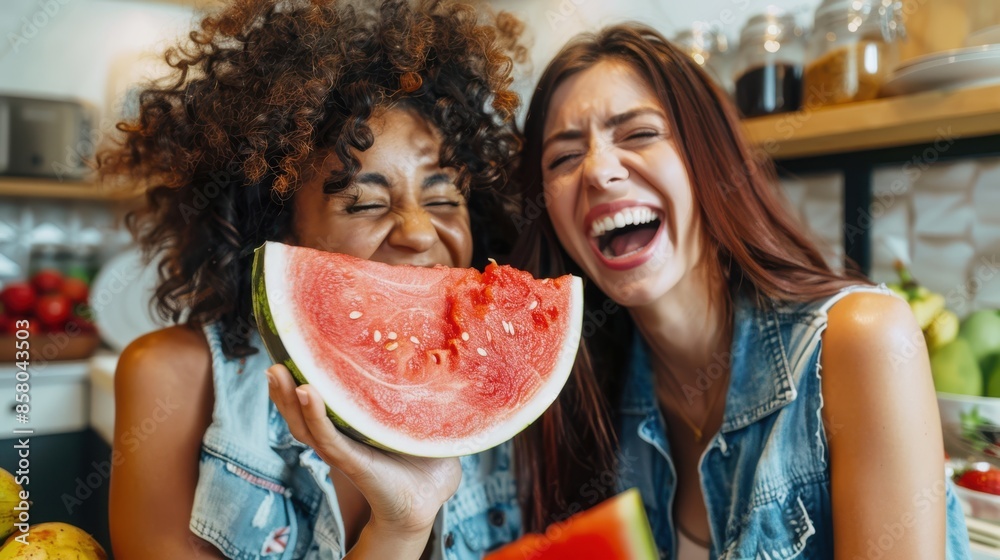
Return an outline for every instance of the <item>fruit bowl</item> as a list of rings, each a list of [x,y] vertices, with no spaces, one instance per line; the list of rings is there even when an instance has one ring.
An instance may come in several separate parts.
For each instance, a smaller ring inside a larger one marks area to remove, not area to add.
[[[974,471],[981,473],[996,472],[996,468],[986,462],[969,462],[961,460],[951,459],[946,462],[946,474],[955,484],[954,489],[966,516],[993,523],[1000,523],[1000,496],[983,490],[987,488],[970,488],[963,485],[962,474]],[[995,490],[995,483],[987,485]],[[989,480],[995,480],[992,476]]]
[[[51,337],[47,334],[36,334],[29,337],[30,359],[29,363],[38,363],[44,361],[80,360],[91,357],[99,346],[101,341],[100,337],[95,333],[79,333],[73,336],[63,333],[54,333]],[[17,340],[14,335],[5,334],[0,336],[0,362],[13,362],[18,361],[16,345]]]
[[[988,462],[1000,468],[1000,398],[968,396],[938,392],[937,397],[946,453],[954,457],[973,458]]]

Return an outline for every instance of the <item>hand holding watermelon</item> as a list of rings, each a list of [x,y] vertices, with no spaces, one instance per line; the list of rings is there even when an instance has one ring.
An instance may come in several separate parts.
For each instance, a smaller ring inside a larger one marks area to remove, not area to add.
[[[353,440],[338,431],[327,415],[322,399],[313,387],[305,383],[297,389],[291,373],[283,365],[274,365],[268,371],[270,396],[287,423],[293,436],[313,449],[328,464],[344,473],[364,495],[372,510],[372,520],[385,528],[388,533],[403,535],[423,535],[424,543],[439,509],[455,492],[461,479],[461,465],[457,458],[426,458],[386,452]],[[306,403],[300,403],[301,394],[306,396]]]

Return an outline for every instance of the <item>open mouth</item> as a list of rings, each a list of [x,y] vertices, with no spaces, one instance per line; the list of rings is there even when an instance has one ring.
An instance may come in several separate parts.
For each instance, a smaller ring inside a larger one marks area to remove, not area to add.
[[[590,235],[594,240],[600,253],[608,259],[621,259],[637,254],[646,248],[653,240],[662,223],[662,217],[652,209],[644,206],[627,208],[609,215],[598,217],[591,224]]]

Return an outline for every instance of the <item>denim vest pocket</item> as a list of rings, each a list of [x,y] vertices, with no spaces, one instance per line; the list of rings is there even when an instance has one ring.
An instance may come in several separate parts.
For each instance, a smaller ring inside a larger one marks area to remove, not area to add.
[[[201,456],[200,475],[190,525],[192,532],[216,546],[221,552],[231,559],[248,560],[263,558],[284,560],[292,557],[297,535],[296,515],[290,499],[290,492],[279,481],[255,471],[247,466],[203,450]]]
[[[810,558],[805,552],[810,540],[816,532],[814,522],[810,516],[808,507],[810,483],[794,486],[787,492],[773,500],[753,506],[747,515],[737,521],[738,525],[732,533],[735,539],[725,546],[718,560],[754,560],[762,558],[773,560],[786,560],[794,558]]]

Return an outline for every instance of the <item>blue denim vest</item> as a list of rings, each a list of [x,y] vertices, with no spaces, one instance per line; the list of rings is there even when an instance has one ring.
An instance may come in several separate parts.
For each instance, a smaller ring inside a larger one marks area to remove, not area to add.
[[[213,324],[203,328],[212,354],[215,400],[212,421],[203,438],[198,481],[190,524],[192,532],[214,545],[229,558],[250,560],[259,558],[324,560],[339,559],[346,554],[343,543],[344,527],[334,487],[329,477],[329,466],[310,448],[295,439],[269,397],[265,373],[271,363],[256,332],[250,341],[260,352],[243,359],[229,359],[222,352],[220,328]],[[463,477],[456,494],[442,507],[435,521],[432,559],[449,560],[480,559],[484,553],[520,537],[521,521],[511,463],[510,443],[476,455],[461,458]]]
[[[856,291],[891,292],[883,287],[852,286],[825,300],[764,310],[744,298],[736,298],[730,365],[730,383],[721,430],[709,443],[700,463],[701,482],[712,536],[711,559],[792,559],[832,560],[834,550],[827,436],[821,417],[820,337],[827,324],[827,310],[844,295]],[[637,334],[620,411],[619,424],[621,443],[622,487],[639,487],[662,559],[677,557],[672,509],[676,479],[664,423],[657,404],[646,345]],[[947,560],[962,560],[969,557],[968,539],[963,513],[949,480],[942,487],[914,500],[914,508],[929,508],[934,500],[945,500],[947,513]],[[868,557],[884,557],[892,542],[907,538],[907,526],[889,523]]]

